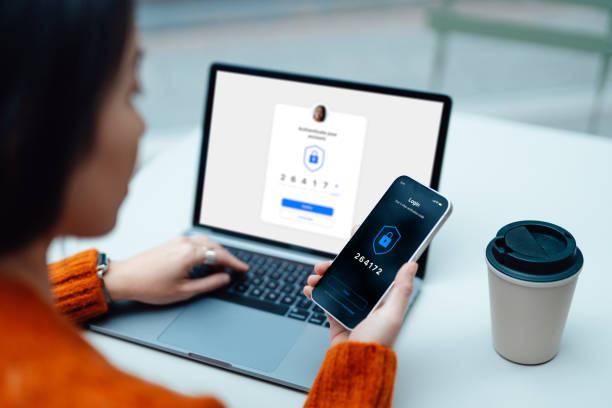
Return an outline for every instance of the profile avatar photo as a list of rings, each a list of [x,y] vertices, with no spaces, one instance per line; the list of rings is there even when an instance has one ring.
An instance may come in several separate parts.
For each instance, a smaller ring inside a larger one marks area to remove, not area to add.
[[[321,105],[317,105],[314,110],[313,117],[314,120],[318,122],[322,122],[325,120],[326,116],[326,110],[325,106]]]

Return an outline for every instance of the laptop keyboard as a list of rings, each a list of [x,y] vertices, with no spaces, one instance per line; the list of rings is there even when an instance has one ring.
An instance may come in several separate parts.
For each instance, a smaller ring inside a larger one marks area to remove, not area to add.
[[[323,310],[317,306],[303,294],[303,288],[307,283],[307,277],[314,272],[312,265],[295,262],[288,260],[241,249],[226,247],[233,255],[250,265],[250,270],[246,273],[231,271],[232,280],[228,285],[218,290],[211,292],[210,296],[272,313],[322,326],[329,327],[329,323]],[[192,277],[201,277],[219,271],[205,265],[195,267],[191,274]]]

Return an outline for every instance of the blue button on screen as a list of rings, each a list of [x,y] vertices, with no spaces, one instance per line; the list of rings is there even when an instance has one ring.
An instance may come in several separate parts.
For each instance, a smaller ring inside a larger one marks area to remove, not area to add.
[[[315,213],[329,216],[333,216],[333,208],[329,207],[322,206],[314,204],[283,198],[282,201],[282,206],[301,210]]]

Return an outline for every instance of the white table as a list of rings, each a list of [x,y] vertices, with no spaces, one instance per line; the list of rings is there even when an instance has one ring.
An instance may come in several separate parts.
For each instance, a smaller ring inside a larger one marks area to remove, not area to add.
[[[458,113],[452,117],[440,188],[454,203],[454,213],[431,247],[427,276],[421,294],[409,314],[396,344],[398,366],[393,403],[398,407],[447,407],[454,406],[513,407],[522,406],[589,407],[610,406],[612,399],[608,390],[612,381],[612,268],[606,258],[612,256],[612,241],[609,234],[612,227],[612,141],[564,131]],[[491,342],[487,276],[484,258],[484,247],[502,225],[519,219],[539,219],[559,224],[573,233],[585,257],[585,265],[578,282],[559,355],[546,365],[529,367],[511,363],[496,355]],[[63,249],[66,255],[93,245],[106,251],[115,258],[127,257],[180,233],[190,224],[200,139],[195,130],[179,144],[160,155],[138,173],[131,184],[129,196],[121,210],[117,228],[107,237],[94,240],[66,240]],[[232,407],[299,407],[307,396],[302,393],[97,334],[87,332],[87,338],[116,365],[134,374],[186,393],[213,393]]]

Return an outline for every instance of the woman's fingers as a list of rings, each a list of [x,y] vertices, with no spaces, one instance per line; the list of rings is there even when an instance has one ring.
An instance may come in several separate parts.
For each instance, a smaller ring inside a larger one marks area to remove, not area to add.
[[[309,276],[307,280],[308,286],[305,286],[303,291],[305,295],[309,298],[311,298],[312,288],[317,284],[321,277],[329,268],[333,261],[329,260],[330,261],[324,261],[314,264],[314,270],[315,274]],[[352,235],[360,225],[355,225],[352,230]]]
[[[324,261],[314,264],[314,270],[315,274],[309,276],[307,279],[308,286],[304,286],[303,291],[304,295],[310,299],[312,298],[312,291],[314,287],[319,281],[322,276],[329,268],[332,263],[330,259],[329,261]],[[351,235],[358,229],[359,225],[355,225],[352,229]]]
[[[307,282],[308,286],[304,286],[303,292],[310,300],[311,296],[313,287],[316,285],[322,276],[327,270],[333,261],[324,261],[318,263],[314,265],[314,270],[315,274],[308,275]]]
[[[360,224],[358,224],[354,226],[353,227],[351,231],[351,235],[355,235],[354,234],[357,230],[359,228]]]
[[[326,272],[330,265],[331,265],[332,261],[322,261],[324,262],[320,262],[314,265],[314,272],[318,275],[322,275]]]
[[[313,287],[309,286],[305,286],[303,289],[303,292],[304,294],[308,299],[312,299],[312,291]]]
[[[199,248],[197,263],[205,262],[207,250],[212,249],[215,251],[215,256],[216,260],[215,265],[226,266],[238,271],[244,272],[249,269],[249,265],[237,258],[225,248],[204,235],[196,235],[187,237],[191,243]]]
[[[217,265],[230,267],[230,268],[241,272],[245,272],[249,270],[249,265],[236,257],[232,254],[226,249],[220,246],[214,248],[216,255],[216,260],[215,264]]]
[[[181,289],[187,297],[191,297],[201,293],[206,293],[222,287],[230,282],[230,277],[228,273],[222,272],[212,274],[203,278],[193,279],[187,279],[183,281]]]
[[[307,279],[307,284],[312,287],[316,286],[317,282],[318,283],[322,276],[320,275],[309,275]]]

